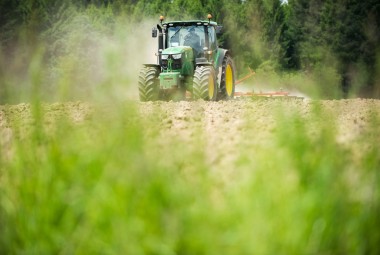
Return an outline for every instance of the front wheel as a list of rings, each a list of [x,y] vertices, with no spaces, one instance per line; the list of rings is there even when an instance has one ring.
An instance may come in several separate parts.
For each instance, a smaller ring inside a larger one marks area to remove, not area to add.
[[[235,88],[235,70],[233,62],[230,56],[226,55],[223,61],[222,66],[221,87],[220,85],[221,91],[221,98],[224,99],[232,99],[234,98]]]
[[[159,85],[158,81],[159,71],[160,73],[159,68],[155,67],[146,66],[141,69],[139,76],[138,84],[139,86],[139,93],[140,101],[146,102],[147,101],[154,101],[158,99],[159,93]]]
[[[199,66],[197,67],[196,67],[193,79],[193,98],[196,99],[200,99],[212,101],[216,101],[217,97],[217,87],[215,71],[213,67],[211,66]]]

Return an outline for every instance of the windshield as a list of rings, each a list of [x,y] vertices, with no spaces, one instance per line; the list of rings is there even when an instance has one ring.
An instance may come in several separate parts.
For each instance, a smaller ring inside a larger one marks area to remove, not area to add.
[[[217,50],[217,44],[215,34],[215,29],[213,26],[195,25],[188,25],[186,26],[170,26],[167,31],[166,41],[168,48],[172,47],[183,46],[189,46],[193,49],[196,56],[200,56],[202,53],[205,46],[210,50]]]
[[[169,27],[168,30],[168,47],[187,46],[189,46],[197,50],[198,49],[202,49],[205,45],[205,37],[204,26],[180,26],[176,27]]]

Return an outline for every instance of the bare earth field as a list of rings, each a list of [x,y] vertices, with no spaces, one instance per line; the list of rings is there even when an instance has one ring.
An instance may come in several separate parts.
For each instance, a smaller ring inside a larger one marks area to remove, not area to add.
[[[202,144],[205,148],[210,165],[216,168],[233,166],[241,150],[249,154],[273,145],[278,128],[291,130],[294,124],[293,120],[295,115],[309,123],[308,127],[311,137],[321,124],[328,124],[335,128],[335,138],[337,143],[349,146],[354,146],[365,132],[373,118],[380,115],[380,100],[362,99],[336,100],[325,100],[317,101],[297,99],[259,99],[255,100],[247,99],[213,102],[197,101],[136,103],[137,119],[144,121],[146,129],[144,131],[147,136],[152,132],[158,132],[162,145],[170,138],[175,138],[187,144],[196,146],[200,137]],[[33,125],[32,110],[29,104],[12,105],[0,106],[0,124],[1,144],[4,150],[15,135],[21,135]],[[43,119],[47,127],[60,118],[65,117],[76,123],[84,123],[94,114],[95,108],[88,103],[78,102],[46,104],[42,106],[44,114]],[[104,114],[114,110],[109,104],[104,110]],[[374,146],[378,146],[379,138],[374,137]],[[21,128],[16,132],[13,127],[17,123]]]

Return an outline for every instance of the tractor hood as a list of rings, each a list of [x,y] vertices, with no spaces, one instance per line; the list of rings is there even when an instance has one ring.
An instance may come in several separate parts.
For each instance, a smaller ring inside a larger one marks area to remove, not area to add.
[[[164,50],[162,52],[163,55],[171,55],[180,54],[185,52],[189,52],[192,51],[192,48],[188,46],[179,46],[175,47],[171,47]]]
[[[193,64],[194,62],[194,56],[193,49],[188,46],[177,46],[175,47],[171,47],[166,49],[162,51],[161,56],[161,64],[164,72],[179,71],[183,76],[189,76],[193,74],[194,68]]]

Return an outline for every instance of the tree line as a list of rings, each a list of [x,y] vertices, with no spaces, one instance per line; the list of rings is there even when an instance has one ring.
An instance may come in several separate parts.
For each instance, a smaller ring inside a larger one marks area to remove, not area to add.
[[[225,32],[219,42],[225,47],[231,48],[235,55],[238,66],[248,66],[253,69],[266,67],[278,73],[295,72],[312,72],[326,65],[334,69],[339,77],[342,92],[347,95],[351,88],[358,85],[371,96],[380,88],[380,49],[379,45],[380,29],[380,2],[376,0],[342,0],[338,1],[328,0],[175,0],[47,0],[0,0],[0,43],[3,57],[11,53],[14,42],[20,39],[20,31],[30,40],[38,40],[45,37],[50,39],[48,54],[52,55],[59,54],[59,49],[53,47],[63,34],[59,33],[66,20],[69,20],[73,12],[81,12],[89,9],[100,10],[99,26],[104,33],[112,33],[112,29],[118,18],[122,17],[132,22],[138,22],[148,18],[164,15],[172,20],[181,19],[205,19],[207,13],[212,13],[214,20],[225,26]]]

